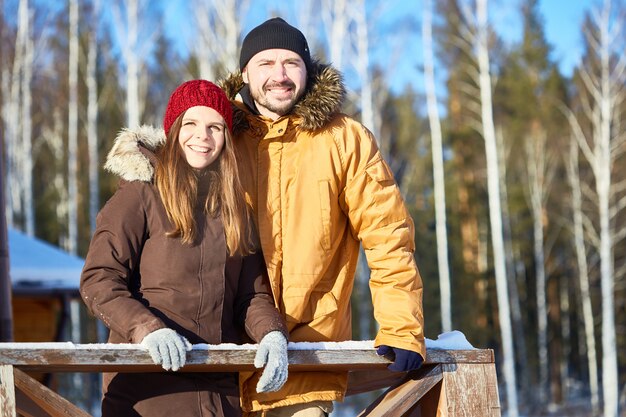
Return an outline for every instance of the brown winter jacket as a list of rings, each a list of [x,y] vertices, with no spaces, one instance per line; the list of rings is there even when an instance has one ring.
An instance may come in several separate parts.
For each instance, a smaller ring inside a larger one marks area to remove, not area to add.
[[[414,258],[414,225],[390,169],[383,159],[372,135],[363,125],[340,112],[345,90],[339,73],[331,67],[314,63],[309,75],[307,92],[291,113],[274,121],[254,113],[243,102],[245,95],[244,84],[240,73],[234,74],[221,83],[236,107],[234,133],[242,182],[255,217],[276,303],[286,318],[292,342],[342,341],[352,339],[350,305],[360,242],[364,249],[371,272],[369,283],[371,288],[375,317],[380,327],[375,340],[375,346],[384,344],[418,352],[425,357],[422,299],[422,282]],[[257,410],[317,400],[342,400],[346,391],[347,377],[346,373],[290,372],[289,379],[281,390],[275,393],[258,394],[254,389],[255,379],[242,375],[242,403],[244,410]]]
[[[243,343],[248,336],[257,343],[269,331],[278,330],[286,334],[284,321],[274,306],[262,256],[258,254],[244,257],[227,255],[223,226],[219,218],[212,218],[198,209],[195,213],[200,235],[195,244],[181,244],[179,239],[166,237],[165,233],[173,229],[152,179],[151,153],[144,148],[139,153],[127,152],[130,144],[135,152],[139,152],[138,137],[153,138],[142,141],[152,151],[164,140],[163,132],[144,127],[137,132],[124,131],[119,135],[107,161],[106,168],[122,177],[120,188],[101,210],[82,273],[80,292],[90,311],[110,328],[109,343],[140,343],[149,332],[166,327],[174,329],[193,343]],[[197,415],[238,415],[237,374],[202,374],[184,373],[184,368],[178,372],[151,374],[106,374],[103,411],[109,415],[120,415],[121,402],[135,403],[134,408],[144,416]]]

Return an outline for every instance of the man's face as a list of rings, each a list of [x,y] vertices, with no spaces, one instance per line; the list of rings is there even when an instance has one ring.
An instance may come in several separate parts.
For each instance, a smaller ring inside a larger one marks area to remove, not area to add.
[[[242,73],[244,82],[249,85],[250,92],[261,114],[274,120],[290,112],[305,91],[307,74],[304,62],[300,56],[295,52],[283,49],[270,49],[259,52],[251,58]]]

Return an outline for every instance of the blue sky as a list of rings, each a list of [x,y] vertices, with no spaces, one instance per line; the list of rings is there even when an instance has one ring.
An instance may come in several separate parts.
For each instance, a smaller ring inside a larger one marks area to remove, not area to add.
[[[544,28],[547,40],[553,46],[552,59],[556,61],[564,75],[570,76],[582,53],[582,42],[581,27],[585,13],[591,6],[594,0],[541,0],[539,4],[541,14],[544,20]],[[401,48],[406,49],[402,54],[405,58],[397,61],[393,75],[389,78],[394,90],[402,89],[409,83],[415,86],[419,91],[423,91],[422,76],[419,66],[422,62],[422,48],[419,28],[413,28],[417,34],[401,44]],[[521,39],[522,29],[519,11],[520,0],[490,0],[489,18],[497,32],[507,45],[511,45]],[[398,4],[393,9],[395,14],[421,14],[421,10],[407,11],[406,0],[393,0]],[[382,41],[383,54],[394,54],[392,45],[401,43],[397,40],[388,42]],[[421,16],[417,15],[416,19],[421,25]]]
[[[378,65],[382,67],[387,74],[387,79],[395,92],[410,84],[419,91],[423,91],[421,70],[422,54],[420,31],[422,2],[418,0],[409,2],[405,0],[388,0],[380,3],[386,5],[370,12],[369,20],[379,22],[370,29],[370,46],[374,50],[373,55]],[[539,5],[544,21],[547,40],[553,47],[552,59],[558,62],[564,75],[570,76],[582,53],[581,26],[585,12],[598,0],[540,0]],[[519,13],[520,0],[490,0],[490,21],[507,44],[512,44],[521,38],[522,30]],[[252,0],[253,12],[248,16],[244,25],[245,33],[267,17],[268,10],[286,10],[285,2],[281,0]],[[286,15],[286,19],[295,24],[295,17]],[[348,74],[347,80],[355,78]]]
[[[374,12],[370,10],[369,20],[377,23],[370,28],[370,43],[376,63],[387,72],[387,80],[395,91],[401,90],[409,84],[421,92],[423,78],[420,68],[422,56],[420,32],[422,1],[392,0],[369,2],[379,4]],[[601,0],[539,0],[540,10],[544,19],[547,39],[553,46],[553,59],[557,61],[564,75],[570,76],[582,53],[582,38],[580,30],[585,11]],[[183,23],[190,18],[189,3],[185,0],[145,0],[156,4],[166,11],[164,27],[172,29],[170,38],[177,41],[177,47],[185,48],[191,44],[194,34],[190,26]],[[521,35],[521,27],[519,15],[519,5],[521,0],[490,0],[490,20],[501,37],[509,44],[518,40]],[[286,2],[282,0],[249,0],[252,7],[251,13],[244,17],[244,32],[266,19],[272,10],[289,10],[291,14],[283,17],[295,24],[295,2]],[[52,9],[66,7],[65,0],[34,0]],[[7,9],[16,6],[16,0],[10,0],[4,4]],[[348,74],[348,79],[355,78]]]

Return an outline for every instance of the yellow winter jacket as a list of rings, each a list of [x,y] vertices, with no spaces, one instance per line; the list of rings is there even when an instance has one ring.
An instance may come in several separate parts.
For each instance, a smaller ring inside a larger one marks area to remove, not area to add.
[[[255,218],[276,304],[286,318],[291,342],[345,341],[351,339],[350,297],[353,287],[360,242],[363,246],[371,272],[370,283],[375,317],[380,327],[374,342],[419,352],[425,358],[422,298],[422,282],[414,258],[414,226],[389,167],[383,159],[373,136],[364,126],[339,111],[345,93],[340,74],[331,67],[315,63],[310,75],[308,91],[292,113],[274,121],[255,114],[242,101],[244,83],[239,72],[221,83],[235,105],[235,144],[242,181]],[[240,381],[243,411],[255,411],[316,400],[343,400],[347,385],[347,374],[324,372],[290,372],[286,385],[279,392],[258,394],[255,389],[258,375],[243,374]]]

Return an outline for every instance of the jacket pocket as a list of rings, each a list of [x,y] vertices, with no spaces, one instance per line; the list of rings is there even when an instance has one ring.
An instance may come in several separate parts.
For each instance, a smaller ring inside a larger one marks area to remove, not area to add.
[[[380,158],[378,161],[371,165],[366,168],[366,172],[370,179],[379,183],[382,185],[387,185],[395,182],[393,174],[385,161]]]
[[[310,323],[316,319],[333,313],[338,310],[338,303],[333,293],[324,291],[312,291],[306,303],[303,299],[305,295],[296,296],[296,294],[289,294],[285,293],[285,308],[287,311],[287,321],[298,323]]]
[[[330,235],[331,219],[331,210],[330,201],[331,189],[329,180],[320,180],[318,183],[319,199],[320,209],[321,231],[320,242],[323,249],[328,251],[331,247]]]

